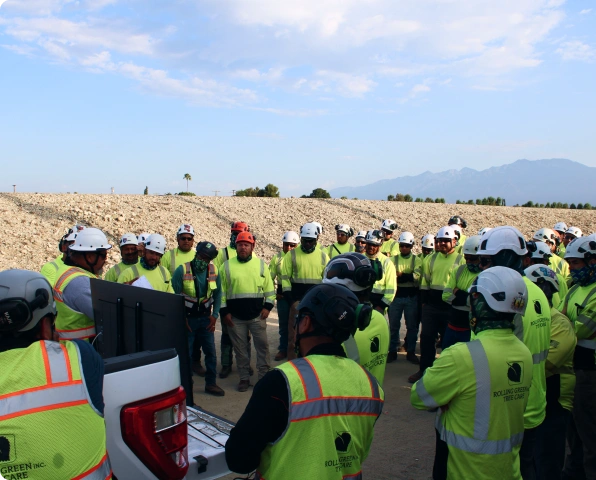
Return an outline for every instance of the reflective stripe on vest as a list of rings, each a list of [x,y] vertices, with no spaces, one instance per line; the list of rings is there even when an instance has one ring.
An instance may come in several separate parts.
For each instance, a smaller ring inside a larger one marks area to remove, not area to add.
[[[439,414],[436,420],[436,427],[439,432],[440,438],[450,446],[465,451],[473,453],[494,455],[506,453],[510,453],[514,447],[520,445],[523,439],[523,431],[513,435],[509,438],[497,440],[488,440],[490,421],[491,391],[490,369],[485,349],[480,340],[466,343],[473,363],[476,383],[476,391],[474,421],[474,437],[468,437],[449,430],[441,423]]]
[[[329,415],[360,415],[377,416],[382,413],[383,403],[380,398],[378,384],[375,378],[367,371],[361,367],[368,377],[371,385],[372,399],[356,397],[323,397],[319,379],[310,361],[306,358],[299,358],[291,363],[298,373],[304,389],[306,398],[305,402],[296,402],[291,405],[289,419],[291,423]]]
[[[538,364],[546,360],[548,355],[549,349],[547,349],[532,355],[533,364]]]
[[[193,281],[194,279],[194,277],[192,273],[190,262],[184,264],[185,269],[185,273],[183,275],[183,281]]]
[[[53,267],[54,265],[55,270],[58,271],[60,267],[59,266],[55,261],[50,262],[50,263]]]
[[[66,340],[79,339],[83,340],[92,337],[96,335],[96,331],[95,327],[86,327],[78,329],[64,330],[57,329],[55,330],[61,340]]]
[[[107,453],[106,453],[100,462],[100,463],[95,466],[86,472],[80,475],[73,478],[72,480],[105,480],[110,477],[112,473]]]
[[[53,296],[55,301],[63,302],[63,293],[61,289],[63,284],[67,279],[73,275],[79,273],[83,273],[86,277],[88,274],[88,272],[78,267],[71,267],[60,276],[58,280],[57,280],[53,289]]]
[[[114,267],[114,269],[116,273],[116,278],[118,278],[122,272],[122,271],[119,264],[116,264]]]
[[[260,291],[262,292],[240,293],[226,293],[226,300],[238,299],[255,298],[260,298],[273,296],[275,291],[269,292]],[[227,261],[224,265],[226,276],[227,292],[231,292],[232,290],[231,278],[230,263]],[[260,265],[260,269],[259,274],[261,278],[265,278],[265,262],[261,259],[259,259]],[[262,285],[257,288],[262,289]]]
[[[353,335],[350,336],[343,344],[346,352],[346,356],[351,359],[355,361],[356,363],[360,364],[360,356],[357,343]]]
[[[596,350],[596,340],[581,339],[577,341],[577,345],[586,348],[594,350]]]

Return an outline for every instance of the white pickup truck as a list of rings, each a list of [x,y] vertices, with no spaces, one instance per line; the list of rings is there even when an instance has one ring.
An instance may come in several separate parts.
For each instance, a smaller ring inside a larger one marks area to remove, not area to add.
[[[107,435],[107,447],[115,479],[122,480],[157,479],[165,480],[188,479],[206,480],[219,478],[229,472],[225,460],[224,447],[233,424],[210,413],[186,406],[186,394],[181,386],[178,356],[175,349],[147,351],[105,359],[104,395],[105,409],[104,413]]]

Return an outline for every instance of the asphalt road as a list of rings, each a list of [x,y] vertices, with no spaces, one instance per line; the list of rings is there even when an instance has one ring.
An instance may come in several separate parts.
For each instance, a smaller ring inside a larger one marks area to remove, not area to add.
[[[435,414],[417,410],[412,407],[409,400],[411,387],[406,378],[417,370],[417,366],[411,364],[405,360],[405,354],[399,354],[397,361],[387,365],[384,383],[385,397],[384,410],[375,427],[375,436],[369,456],[363,466],[364,478],[378,480],[392,479],[425,480],[431,478],[435,439],[434,432],[434,424]],[[236,387],[239,379],[235,367],[228,378],[216,380],[226,393],[225,397],[215,397],[204,393],[204,379],[194,375],[194,399],[196,404],[206,410],[233,421],[237,421],[242,414],[252,392],[252,387],[245,393],[237,392]],[[271,357],[271,366],[275,367],[279,362],[273,361],[279,341],[277,312],[273,310],[268,320],[268,334]],[[219,359],[221,329],[219,323],[216,332],[216,346],[218,354],[218,373],[220,368]],[[244,476],[233,474],[222,478],[231,479]],[[402,320],[402,341],[405,334]],[[255,369],[254,364],[256,356],[253,354],[252,364]],[[252,378],[256,381],[256,374]]]

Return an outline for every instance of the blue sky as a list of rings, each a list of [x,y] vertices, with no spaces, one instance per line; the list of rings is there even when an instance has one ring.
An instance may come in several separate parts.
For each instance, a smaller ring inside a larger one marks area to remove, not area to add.
[[[4,168],[0,191],[22,191],[110,193],[141,193],[146,185],[152,194],[186,190],[185,173],[191,173],[190,190],[200,195],[229,195],[232,189],[275,183],[284,197],[309,193],[313,189],[366,184],[380,179],[462,167],[482,169],[520,159],[567,158],[596,167],[594,116],[596,109],[596,1],[545,0],[317,0],[152,0],[0,0],[0,160]]]

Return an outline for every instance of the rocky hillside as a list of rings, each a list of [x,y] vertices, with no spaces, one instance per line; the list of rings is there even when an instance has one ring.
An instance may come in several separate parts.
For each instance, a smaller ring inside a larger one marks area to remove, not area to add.
[[[541,209],[371,201],[270,198],[153,196],[131,195],[32,194],[0,194],[0,219],[4,238],[0,244],[0,270],[11,268],[23,268],[37,270],[45,263],[58,255],[58,241],[67,229],[77,222],[102,229],[114,243],[124,233],[159,232],[167,238],[169,247],[175,246],[175,232],[181,223],[189,222],[195,227],[198,239],[210,240],[220,247],[228,243],[230,222],[241,220],[249,223],[257,238],[256,254],[267,260],[279,249],[283,232],[287,230],[299,230],[300,225],[308,221],[319,221],[325,230],[320,242],[327,246],[335,240],[334,225],[338,223],[349,223],[355,230],[377,228],[384,218],[394,218],[402,229],[413,232],[418,239],[427,233],[434,233],[454,214],[461,214],[469,223],[467,234],[475,234],[480,228],[507,224],[517,226],[526,236],[543,226],[551,227],[558,221],[564,221],[569,225],[577,226],[587,233],[596,231],[596,211]],[[120,261],[118,248],[113,248],[105,269]]]

